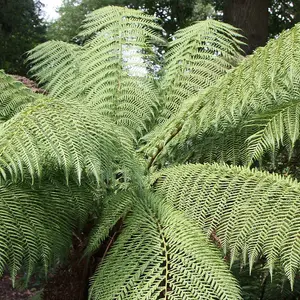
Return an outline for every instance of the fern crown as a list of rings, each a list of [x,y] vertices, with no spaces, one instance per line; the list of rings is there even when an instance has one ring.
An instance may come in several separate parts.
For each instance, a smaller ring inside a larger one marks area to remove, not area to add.
[[[296,150],[299,138],[300,24],[283,34],[245,59],[240,48],[244,41],[239,30],[227,24],[212,20],[201,21],[178,31],[169,45],[164,39],[159,20],[140,11],[127,8],[109,6],[93,12],[87,16],[78,35],[83,42],[79,45],[51,40],[29,51],[30,73],[46,91],[46,95],[38,95],[10,76],[0,71],[0,272],[8,269],[13,279],[24,270],[29,278],[41,263],[47,272],[66,256],[72,242],[72,234],[89,224],[93,224],[83,256],[92,257],[104,245],[108,245],[91,280],[89,295],[92,300],[131,299],[188,299],[243,299],[244,288],[233,274],[235,265],[249,265],[249,271],[254,273],[261,260],[271,277],[289,280],[292,288],[296,285],[300,259],[300,185],[296,179],[267,172],[269,165],[285,155],[291,160]]]

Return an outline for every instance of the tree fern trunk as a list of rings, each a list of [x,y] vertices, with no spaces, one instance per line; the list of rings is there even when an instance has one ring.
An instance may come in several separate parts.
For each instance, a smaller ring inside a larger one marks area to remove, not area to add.
[[[265,45],[267,41],[268,35],[268,8],[269,0],[225,0],[224,7],[224,21],[238,28],[242,29],[244,35],[246,36],[248,45],[244,47],[245,54],[251,54],[257,47]]]

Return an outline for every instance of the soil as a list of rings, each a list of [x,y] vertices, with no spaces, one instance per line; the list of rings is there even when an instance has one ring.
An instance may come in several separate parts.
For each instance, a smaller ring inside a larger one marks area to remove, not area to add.
[[[37,294],[38,292],[36,288],[27,289],[23,290],[15,289],[12,288],[12,283],[10,278],[7,274],[0,279],[0,300],[26,300]]]
[[[26,86],[31,89],[34,93],[46,94],[46,91],[38,87],[37,83],[25,77],[17,75],[11,75],[14,79],[21,82]]]

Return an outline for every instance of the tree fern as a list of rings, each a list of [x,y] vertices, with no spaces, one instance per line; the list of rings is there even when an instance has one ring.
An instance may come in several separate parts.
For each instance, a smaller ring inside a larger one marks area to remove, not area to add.
[[[299,266],[300,257],[299,226],[300,222],[299,215],[300,204],[299,199],[299,191],[300,185],[295,181],[266,173],[237,167],[231,167],[216,165],[196,165],[176,167],[164,170],[156,174],[153,179],[157,193],[173,204],[176,208],[185,212],[188,217],[194,219],[209,235],[213,234],[217,236],[225,250],[229,249],[232,263],[242,253],[245,263],[248,259],[251,267],[257,258],[263,253],[266,257],[271,274],[275,263],[279,258],[293,287],[295,274]]]
[[[149,16],[139,11],[126,8],[112,7],[107,7],[96,11],[88,16],[85,21],[80,36],[90,39],[85,43],[83,59],[84,63],[84,75],[81,79],[83,83],[83,87],[87,94],[87,100],[91,102],[91,105],[95,106],[115,120],[117,124],[124,125],[135,132],[141,132],[145,129],[145,125],[152,120],[158,101],[153,82],[147,75],[148,62],[153,58],[152,43],[162,43],[164,42],[157,32],[162,30],[160,26],[155,22],[155,18]]]
[[[226,161],[235,164],[251,163],[262,156],[265,151],[276,150],[280,147],[293,148],[299,137],[298,97],[299,93],[300,29],[298,25],[238,64],[240,37],[237,30],[228,25],[210,20],[198,23],[175,34],[166,56],[166,64],[154,77],[151,69],[157,60],[155,48],[164,43],[157,19],[140,11],[117,7],[107,7],[88,14],[79,34],[82,46],[56,42],[48,42],[30,51],[29,58],[33,73],[48,92],[48,96],[37,96],[5,74],[0,72],[0,107],[0,173],[0,270],[8,267],[13,277],[24,267],[28,275],[32,274],[36,265],[42,262],[46,269],[65,255],[71,242],[72,230],[94,223],[84,255],[99,255],[99,249],[107,246],[101,258],[95,257],[100,263],[90,285],[90,299],[241,299],[240,287],[226,265],[229,257],[233,267],[249,263],[251,272],[261,261],[266,264],[275,280],[282,277],[281,267],[293,287],[299,267],[300,255],[299,230],[299,203],[300,187],[298,181],[247,168],[213,164],[172,166],[173,162]],[[139,139],[148,141],[136,154],[134,150]],[[256,273],[258,286],[262,281],[262,275]],[[153,174],[153,166],[162,170]]]
[[[133,136],[139,135],[146,130],[148,124],[153,120],[158,104],[158,99],[153,79],[146,73],[154,57],[151,42],[164,43],[158,32],[163,30],[155,21],[156,19],[136,10],[118,7],[106,7],[89,14],[84,22],[80,36],[87,42],[81,47],[61,42],[52,41],[38,46],[30,52],[29,60],[35,65],[30,69],[40,81],[45,84],[45,88],[49,90],[51,96],[58,97],[80,97],[81,101],[86,102],[100,113],[113,119],[117,124],[125,126],[133,132]]]
[[[240,299],[239,290],[235,281],[230,275],[225,264],[220,257],[218,252],[206,239],[193,223],[185,219],[182,215],[167,204],[163,204],[157,199],[150,197],[135,204],[134,211],[125,219],[125,227],[109,254],[94,276],[90,292],[90,299],[182,299]]]

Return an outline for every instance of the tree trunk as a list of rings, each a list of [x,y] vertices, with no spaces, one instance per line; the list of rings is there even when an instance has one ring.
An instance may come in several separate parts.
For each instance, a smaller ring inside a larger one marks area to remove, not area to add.
[[[265,45],[267,41],[268,37],[268,8],[269,0],[224,0],[224,22],[228,23],[236,27],[241,29],[243,34],[247,39],[247,44],[243,49],[246,54],[251,54],[257,47]]]

